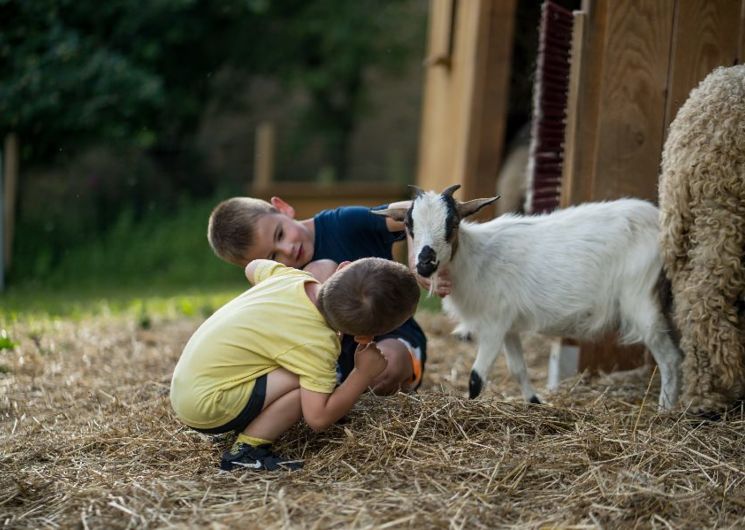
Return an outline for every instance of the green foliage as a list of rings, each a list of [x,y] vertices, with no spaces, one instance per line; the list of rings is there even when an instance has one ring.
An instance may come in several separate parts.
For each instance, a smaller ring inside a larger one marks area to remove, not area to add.
[[[359,122],[367,109],[366,77],[378,73],[396,74],[402,69],[411,53],[423,39],[424,17],[418,17],[412,3],[404,0],[358,0],[350,2],[339,2],[335,0],[287,0],[283,2],[268,3],[262,15],[271,23],[261,26],[259,39],[276,44],[255,58],[270,65],[268,71],[284,79],[288,86],[297,88],[310,96],[310,103],[303,117],[304,134],[311,130],[325,138],[327,156],[336,178],[344,178],[347,173],[350,140]]]
[[[306,102],[303,114],[294,121],[303,123],[292,145],[314,152],[319,138],[330,181],[346,176],[351,136],[368,109],[367,81],[371,76],[395,75],[424,39],[424,0],[360,0],[341,2],[334,0],[158,0],[150,3],[131,0],[0,0],[0,134],[18,132],[22,157],[13,264],[8,283],[23,289],[34,283],[55,289],[68,285],[102,286],[115,277],[131,282],[223,282],[227,269],[211,256],[203,240],[208,204],[193,219],[181,218],[179,201],[211,196],[227,182],[244,182],[231,175],[209,175],[200,153],[192,146],[206,108],[233,108],[256,77],[278,81],[286,88],[281,97]],[[173,259],[183,251],[191,261]]]
[[[207,219],[216,199],[197,203],[185,201],[174,211],[155,209],[146,213],[137,223],[131,210],[125,210],[108,232],[89,241],[67,249],[57,262],[53,263],[45,253],[34,253],[32,248],[17,254],[12,280],[20,288],[42,287],[46,289],[75,288],[89,290],[101,289],[113,284],[121,288],[140,286],[173,286],[242,284],[243,279],[240,269],[216,258],[209,247],[206,236]]]
[[[4,329],[0,329],[0,351],[8,349],[9,350],[14,349],[17,345],[8,335],[7,331]]]
[[[212,77],[221,70],[235,70],[249,77],[259,75],[281,79],[311,96],[307,118],[329,140],[332,152],[345,146],[363,107],[365,93],[364,74],[377,69],[394,73],[412,48],[412,35],[418,42],[423,36],[423,17],[411,18],[410,0],[356,0],[348,3],[335,0],[286,0],[273,2],[254,0],[160,0],[156,2],[75,0],[4,0],[0,2],[0,131],[15,131],[23,138],[24,156],[37,162],[92,142],[111,141],[145,147],[176,145],[195,129],[209,99],[237,101],[229,91],[216,92]]]
[[[126,314],[142,329],[150,329],[155,319],[163,316],[207,318],[212,312],[249,287],[240,268],[221,261],[211,252],[206,237],[206,223],[212,207],[222,197],[216,197],[208,201],[196,202],[183,201],[180,208],[173,212],[152,211],[140,222],[134,222],[131,212],[125,212],[109,232],[97,239],[69,249],[56,266],[50,268],[48,258],[44,254],[23,256],[26,261],[19,264],[15,282],[0,298],[0,328],[19,319],[59,317],[77,319],[103,314]],[[440,299],[422,292],[419,307],[424,310],[440,311]],[[16,345],[4,331],[0,331],[0,350]]]
[[[37,162],[91,142],[110,141],[149,147],[193,128],[202,111],[212,72],[225,62],[234,37],[250,28],[253,19],[248,4],[238,1],[160,0],[156,2],[73,0],[0,1],[0,131],[16,131],[24,140],[24,156]]]
[[[440,312],[442,307],[441,298],[435,295],[430,295],[426,290],[421,290],[420,294],[420,298],[418,306],[419,309],[431,312]]]

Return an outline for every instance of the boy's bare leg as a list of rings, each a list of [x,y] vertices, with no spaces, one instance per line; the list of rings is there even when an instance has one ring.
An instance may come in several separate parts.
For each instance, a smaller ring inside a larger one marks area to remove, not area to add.
[[[245,435],[270,441],[274,441],[294,424],[300,420],[302,416],[299,381],[297,376],[282,368],[278,368],[267,375],[266,397],[262,411],[243,431]]]
[[[372,388],[375,394],[380,395],[390,395],[394,394],[400,390],[404,391],[409,390],[408,383],[412,378],[413,374],[411,355],[407,347],[400,340],[393,338],[388,338],[377,343],[382,355],[387,359],[387,367],[374,382]]]
[[[228,471],[241,466],[252,469],[273,471],[278,469],[293,470],[303,467],[302,461],[286,460],[271,451],[270,446],[278,437],[300,419],[301,415],[300,391],[298,377],[286,370],[280,368],[270,372],[267,376],[264,406],[258,416],[244,429],[230,449],[224,453],[219,468]]]

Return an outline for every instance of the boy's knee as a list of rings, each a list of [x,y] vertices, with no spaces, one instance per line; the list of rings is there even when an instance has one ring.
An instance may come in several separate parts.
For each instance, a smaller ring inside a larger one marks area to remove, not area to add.
[[[393,339],[388,341],[382,342],[378,345],[387,361],[387,366],[383,373],[380,375],[373,388],[374,392],[379,395],[390,395],[399,391],[412,378],[413,370],[411,359],[411,355],[405,345],[396,339]]]
[[[296,390],[299,392],[300,385],[298,376],[283,368],[278,368],[267,374],[267,382],[265,403],[270,403],[282,396]]]

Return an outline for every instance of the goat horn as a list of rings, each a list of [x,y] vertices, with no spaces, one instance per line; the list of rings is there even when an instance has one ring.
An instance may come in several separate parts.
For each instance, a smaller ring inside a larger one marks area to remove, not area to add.
[[[423,194],[424,194],[424,190],[419,187],[415,185],[408,185],[408,187],[412,189],[414,194],[414,198],[416,198]]]
[[[456,184],[449,187],[442,192],[443,197],[444,196],[451,196],[452,198],[453,193],[461,187],[461,185],[460,184]]]

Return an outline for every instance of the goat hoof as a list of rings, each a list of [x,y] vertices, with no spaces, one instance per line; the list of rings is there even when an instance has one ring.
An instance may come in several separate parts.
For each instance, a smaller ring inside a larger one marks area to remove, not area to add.
[[[542,403],[539,398],[535,395],[534,395],[530,398],[529,402],[533,404],[540,404]]]
[[[483,382],[480,376],[476,372],[472,370],[471,372],[469,384],[469,398],[472,399],[476,398],[481,392],[483,386]]]

